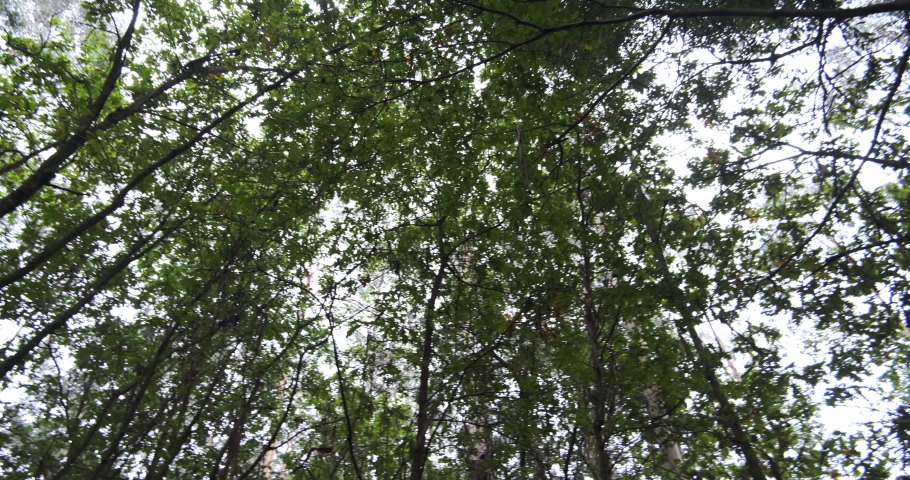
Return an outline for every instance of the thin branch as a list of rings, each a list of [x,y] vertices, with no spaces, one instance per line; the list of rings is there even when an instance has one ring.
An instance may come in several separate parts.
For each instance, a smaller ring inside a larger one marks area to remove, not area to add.
[[[821,231],[831,218],[836,210],[837,206],[846,194],[852,188],[865,161],[864,159],[859,166],[853,171],[851,176],[846,185],[836,194],[834,199],[828,207],[824,216],[818,224],[809,235],[800,242],[789,256],[775,268],[769,272],[766,276],[755,283],[756,287],[769,280],[786,267],[800,255],[807,246]]]
[[[627,69],[608,87],[579,115],[575,122],[571,124],[557,137],[543,146],[543,149],[548,149],[563,142],[572,131],[584,122],[601,102],[632,75],[653,53],[669,32],[673,23],[672,20],[666,24],[659,37],[643,55]]]
[[[516,18],[512,15],[475,4],[466,2],[458,2],[475,8],[480,8],[487,12],[504,15],[516,22],[540,30],[543,35],[580,27],[611,25],[626,23],[652,17],[662,17],[672,19],[701,18],[743,18],[788,19],[804,18],[821,19],[834,19],[839,20],[864,17],[884,13],[910,11],[910,0],[897,0],[897,1],[874,4],[856,8],[812,9],[796,9],[792,8],[776,9],[757,9],[743,8],[673,9],[659,8],[643,9],[629,15],[607,19],[599,19],[585,20],[563,24],[548,28],[543,28]]]
[[[516,24],[529,27],[541,31],[545,28],[533,23],[525,21],[508,12],[491,8],[474,2],[470,2],[459,0],[448,0],[454,3],[466,6],[487,13],[491,13],[508,18]]]
[[[89,108],[89,113],[86,117],[82,119],[82,123],[86,125],[90,124],[98,117],[115,88],[117,83],[120,78],[125,61],[125,57],[126,51],[130,46],[139,14],[140,0],[134,0],[133,5],[133,14],[130,22],[126,30],[118,43],[113,62],[97,99]]]
[[[261,90],[244,101],[240,102],[207,125],[199,130],[195,136],[181,145],[173,149],[166,155],[144,169],[122,188],[106,207],[84,220],[60,239],[53,243],[37,254],[22,267],[0,278],[0,289],[4,288],[36,269],[71,242],[83,234],[92,226],[96,224],[123,206],[128,195],[132,191],[161,168],[189,150],[203,139],[218,126],[233,116],[237,112],[256,101],[269,92],[278,88],[297,72],[289,73],[274,83]]]
[[[593,26],[625,23],[650,17],[662,17],[674,19],[699,18],[743,18],[788,19],[806,18],[817,19],[835,19],[839,20],[864,17],[884,13],[910,11],[910,0],[900,0],[896,1],[874,4],[862,7],[841,9],[796,9],[792,8],[774,9],[728,8],[688,9],[674,9],[658,8],[646,9],[626,16],[601,20],[586,20],[560,25],[549,30],[565,30],[581,26]]]
[[[734,60],[722,60],[708,64],[713,66],[720,65],[743,65],[757,63],[769,62],[772,64],[778,60],[798,52],[811,46],[817,44],[817,40],[814,40],[780,53],[773,53],[766,57]]]
[[[873,137],[867,156],[871,156],[876,149],[882,126],[893,101],[894,97],[902,82],[902,78],[907,68],[910,57],[910,44],[905,49],[900,61],[896,69],[896,78],[890,89],[883,105],[876,124]],[[910,20],[906,28],[910,29]]]
[[[168,231],[153,241],[153,236],[158,230],[151,235],[145,237],[135,244],[130,250],[103,275],[69,308],[55,316],[54,319],[18,348],[14,354],[4,358],[0,364],[0,380],[5,379],[10,371],[24,361],[41,342],[50,335],[64,327],[70,319],[78,313],[86,305],[94,299],[97,294],[104,290],[111,281],[125,271],[131,263],[154,249],[177,230],[173,229]],[[162,224],[158,229],[163,231]]]
[[[882,240],[862,245],[848,249],[844,249],[840,252],[827,258],[824,262],[811,273],[810,276],[814,276],[827,268],[827,267],[845,257],[848,257],[855,253],[891,244],[903,244],[910,243],[910,234],[886,240]]]
[[[4,165],[0,168],[0,176],[19,167],[23,165],[27,162],[28,158],[21,152],[17,149],[11,148],[1,151],[0,152],[0,156],[5,155],[9,153],[15,153],[19,155],[21,159],[12,163]]]
[[[854,154],[837,150],[819,150],[817,151],[807,150],[794,145],[782,142],[777,142],[781,146],[786,146],[798,150],[801,154],[822,157],[826,157],[865,161],[896,169],[910,169],[910,162],[880,159],[871,156],[871,154],[866,156]]]
[[[48,183],[48,186],[52,188],[70,193],[81,196],[85,196],[85,193],[77,191],[61,186],[50,183]]]

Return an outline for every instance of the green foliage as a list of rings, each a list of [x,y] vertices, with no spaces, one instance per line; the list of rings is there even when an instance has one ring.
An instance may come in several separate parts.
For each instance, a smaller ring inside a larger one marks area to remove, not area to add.
[[[53,18],[39,34],[5,32],[0,57],[0,357],[0,471],[5,478],[406,478],[451,479],[524,478],[891,478],[908,466],[906,414],[910,326],[910,163],[905,129],[910,101],[905,76],[910,56],[902,4],[834,12],[839,2],[596,2],[527,2],[220,0],[207,3],[154,0],[86,2],[78,24]],[[823,422],[860,406],[879,412],[835,431]],[[0,13],[18,22],[17,10],[3,4]]]

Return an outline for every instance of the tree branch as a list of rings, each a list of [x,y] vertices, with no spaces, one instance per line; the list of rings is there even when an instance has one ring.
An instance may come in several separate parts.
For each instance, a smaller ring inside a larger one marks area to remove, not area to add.
[[[164,230],[162,224],[155,231],[138,242],[124,255],[79,298],[74,305],[55,316],[53,320],[45,326],[18,348],[16,352],[0,361],[0,380],[5,379],[10,371],[25,360],[38,345],[47,337],[64,327],[71,318],[75,315],[99,293],[105,289],[108,283],[118,276],[134,261],[155,248],[171,235],[176,229],[169,230],[153,241],[154,234]]]
[[[134,0],[133,5],[133,14],[130,22],[126,30],[118,43],[113,62],[97,99],[89,108],[89,114],[83,119],[82,123],[89,126],[98,116],[103,109],[107,101],[113,92],[119,79],[122,74],[122,69],[125,62],[125,54],[131,43],[133,35],[135,31],[135,27],[139,12],[140,0]]]
[[[258,92],[246,100],[240,102],[204,127],[198,130],[195,136],[180,146],[173,149],[166,155],[143,170],[138,174],[117,193],[106,207],[84,220],[61,238],[47,247],[37,254],[22,267],[0,278],[0,290],[33,271],[75,239],[82,235],[92,226],[96,224],[123,206],[127,195],[158,170],[189,150],[203,139],[218,126],[233,116],[237,112],[256,101],[267,93],[279,87],[296,73],[296,71],[287,74],[279,80]]]
[[[639,210],[639,218],[647,236],[651,241],[652,250],[659,268],[664,277],[663,282],[674,297],[671,302],[683,320],[677,323],[677,327],[688,334],[697,353],[697,361],[701,364],[704,375],[719,406],[720,414],[719,421],[732,431],[732,441],[739,449],[745,459],[747,468],[753,480],[765,480],[766,478],[755,448],[744,428],[734,407],[721,385],[716,373],[715,369],[706,356],[706,348],[696,330],[693,309],[685,299],[686,295],[672,280],[673,276],[669,268],[669,264],[664,254],[659,232],[651,219],[647,217],[645,213]],[[639,186],[641,201],[643,205],[647,200],[643,189]]]

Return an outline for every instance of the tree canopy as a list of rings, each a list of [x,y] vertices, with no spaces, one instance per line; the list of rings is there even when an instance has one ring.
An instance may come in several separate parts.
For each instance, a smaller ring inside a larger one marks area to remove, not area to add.
[[[2,3],[0,66],[0,357],[0,472],[4,478],[423,479],[891,479],[910,469],[910,234],[910,79],[910,2],[815,0],[421,0],[95,0],[27,26],[24,19],[55,4]],[[825,418],[855,417],[853,428],[829,428]]]

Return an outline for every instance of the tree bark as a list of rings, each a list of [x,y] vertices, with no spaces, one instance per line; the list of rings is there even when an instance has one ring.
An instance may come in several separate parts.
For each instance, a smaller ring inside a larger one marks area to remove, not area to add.
[[[673,276],[666,259],[660,241],[660,233],[652,221],[644,214],[640,212],[639,217],[651,241],[653,252],[664,279],[667,290],[673,292],[673,298],[669,299],[681,317],[681,321],[677,321],[677,328],[690,336],[695,349],[697,363],[700,363],[705,377],[708,381],[720,411],[719,421],[732,432],[731,441],[737,446],[744,458],[750,475],[755,480],[766,480],[762,464],[752,443],[742,424],[736,411],[725,392],[718,378],[714,367],[707,358],[707,351],[695,328],[695,317],[690,306],[685,300],[685,293],[672,280]],[[640,201],[648,202],[642,189]]]
[[[433,282],[431,293],[425,309],[424,336],[423,340],[420,377],[418,390],[417,403],[418,407],[416,440],[412,456],[410,478],[412,480],[420,480],[428,456],[427,435],[431,422],[429,415],[429,370],[432,359],[435,309],[436,300],[439,296],[446,269],[448,265],[449,255],[445,250],[443,241],[445,216],[437,224],[440,265]]]

